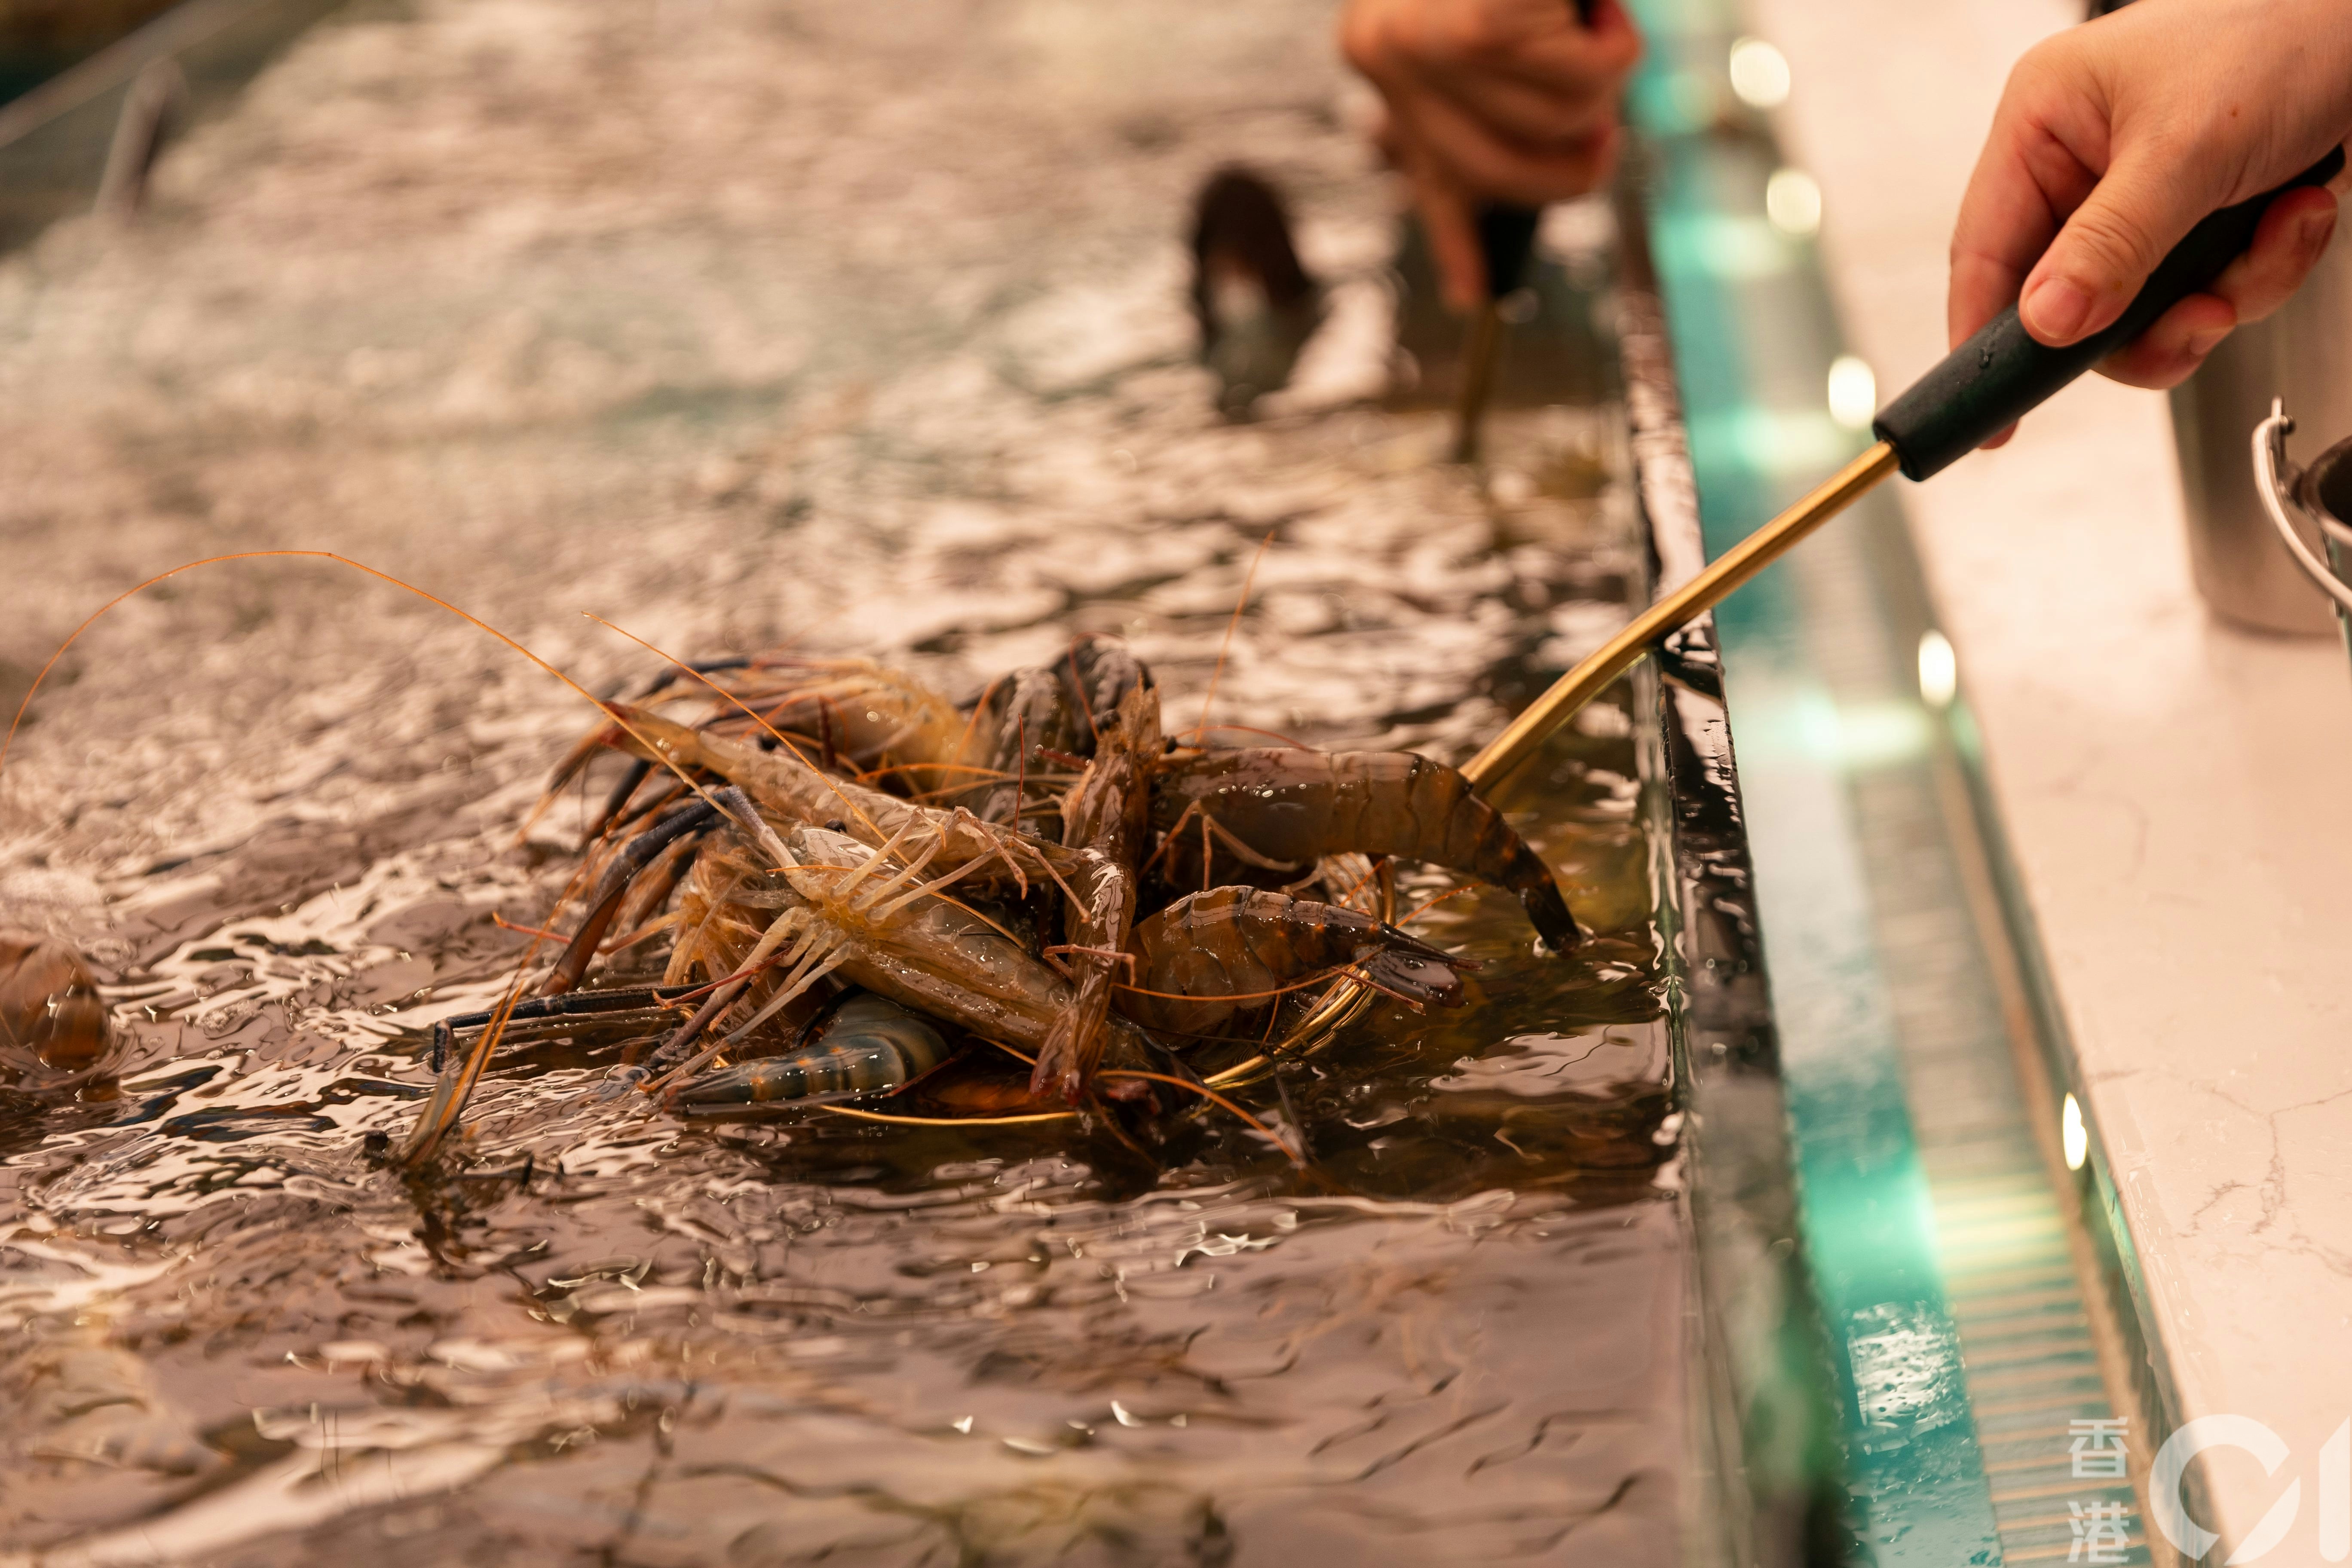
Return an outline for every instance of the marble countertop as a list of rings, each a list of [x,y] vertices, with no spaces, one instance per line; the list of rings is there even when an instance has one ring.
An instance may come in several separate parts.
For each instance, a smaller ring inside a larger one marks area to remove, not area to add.
[[[2191,584],[2167,410],[2162,396],[2093,380],[2063,393],[2000,452],[1977,455],[1903,496],[1988,749],[1990,773],[2085,1085],[2086,1110],[2116,1182],[2182,1415],[2243,1415],[2275,1430],[2294,1456],[2274,1478],[2243,1452],[2216,1455],[2207,1475],[2224,1542],[2243,1540],[2352,1408],[2352,677],[2337,640],[2271,638],[2236,631],[2208,616]],[[1794,86],[1778,131],[1824,193],[1822,244],[1850,337],[1891,395],[1943,354],[1945,256],[1952,217],[2010,66],[2035,40],[2079,18],[2079,5],[2046,0],[1890,6],[1856,0],[1748,0],[1753,27],[1789,57]],[[2308,1487],[2284,1561],[2312,1544],[2317,1499]]]

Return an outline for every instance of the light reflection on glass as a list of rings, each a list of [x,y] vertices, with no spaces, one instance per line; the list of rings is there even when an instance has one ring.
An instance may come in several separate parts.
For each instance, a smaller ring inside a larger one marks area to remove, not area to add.
[[[1811,237],[1818,231],[1822,216],[1822,193],[1816,181],[1806,173],[1791,166],[1776,170],[1768,180],[1765,195],[1766,215],[1773,226],[1784,234],[1798,238]]]
[[[1769,110],[1786,101],[1790,89],[1790,71],[1785,57],[1772,44],[1758,38],[1743,37],[1734,42],[1728,58],[1728,72],[1734,93],[1752,109]]]
[[[1957,695],[1957,661],[1955,650],[1947,637],[1937,630],[1930,629],[1921,635],[1917,653],[1918,685],[1923,700],[1932,707],[1941,709],[1949,705]]]
[[[1827,400],[1832,417],[1839,424],[1852,429],[1868,429],[1874,418],[1877,402],[1874,374],[1869,364],[1859,357],[1850,354],[1839,356],[1831,365],[1827,382]]]

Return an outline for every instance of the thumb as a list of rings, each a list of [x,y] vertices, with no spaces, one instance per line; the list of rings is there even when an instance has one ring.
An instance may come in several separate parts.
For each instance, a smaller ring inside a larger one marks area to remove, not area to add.
[[[2163,257],[2220,204],[2220,195],[2172,157],[2160,156],[2143,142],[2124,149],[2061,230],[2026,279],[2020,297],[2020,317],[2031,335],[2048,346],[2064,346],[2105,328],[2120,316]]]

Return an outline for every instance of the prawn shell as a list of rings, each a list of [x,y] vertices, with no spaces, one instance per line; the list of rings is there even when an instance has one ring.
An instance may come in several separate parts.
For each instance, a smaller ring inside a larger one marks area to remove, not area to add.
[[[1120,1011],[1150,1030],[1179,1039],[1225,1038],[1319,977],[1344,967],[1360,971],[1411,1003],[1449,1005],[1460,1000],[1457,960],[1365,913],[1268,890],[1223,886],[1186,896],[1135,927],[1127,950],[1138,960],[1136,979],[1121,992]]]
[[[756,721],[727,703],[713,724],[723,732],[746,733],[771,727],[807,738],[864,773],[903,775],[917,792],[939,789],[951,778],[936,765],[955,763],[969,729],[966,715],[911,675],[866,659],[812,659],[796,657],[764,656],[752,659],[747,670],[720,683],[760,715]]]
[[[1072,1004],[1071,985],[1013,938],[949,899],[920,898],[902,907],[903,892],[878,908],[872,903],[885,882],[908,869],[888,862],[868,870],[875,853],[845,834],[799,827],[785,840],[797,863],[769,886],[768,894],[804,908],[828,948],[841,954],[841,977],[918,1012],[1033,1052],[1042,1049],[1056,1020]]]
[[[1457,770],[1412,752],[1325,752],[1292,748],[1209,752],[1162,765],[1153,778],[1152,825],[1160,833],[1176,833],[1167,847],[1171,874],[1192,883],[1207,879],[1198,837],[1185,824],[1188,811],[1210,817],[1219,828],[1265,859],[1302,868],[1325,856],[1349,852],[1393,856],[1436,864],[1516,892],[1538,933],[1556,952],[1574,946],[1582,936],[1546,863]],[[1210,866],[1222,852],[1212,840]],[[1229,868],[1244,869],[1237,854]]]
[[[756,1060],[697,1079],[677,1091],[672,1102],[682,1110],[710,1112],[748,1105],[823,1102],[895,1091],[938,1068],[954,1053],[945,1035],[931,1021],[879,995],[861,992],[842,1003],[804,1047],[781,1056]]]
[[[840,956],[840,976],[915,1011],[1044,1058],[1076,1007],[1080,993],[1015,939],[949,898],[917,897],[910,905],[902,892],[877,905],[884,882],[917,875],[922,854],[902,868],[888,863],[869,868],[875,853],[845,834],[806,827],[794,829],[785,842],[796,862],[768,890],[804,908],[814,933]],[[1124,1065],[1142,1060],[1146,1048],[1130,1023],[1108,1017],[1097,1045]],[[1086,872],[1091,855],[1080,854],[1072,863],[1081,888],[1100,887]],[[1123,884],[1104,884],[1123,899],[1132,896]]]
[[[971,720],[975,737],[963,760],[989,770],[981,783],[967,784],[954,795],[985,822],[1011,824],[1045,789],[1027,781],[1056,771],[1046,753],[1079,754],[1082,745],[1091,751],[1091,735],[1065,680],[1052,668],[1033,667],[1017,670],[991,686],[983,694]]]
[[[0,935],[0,1055],[20,1070],[80,1071],[98,1065],[110,1043],[107,1012],[87,964],[71,947],[49,938],[12,933]]]
[[[948,792],[985,821],[1012,823],[1054,793],[1024,781],[1057,771],[1053,754],[1087,760],[1096,756],[1100,733],[1116,724],[1130,692],[1155,690],[1150,672],[1117,640],[1089,635],[1076,639],[1053,664],[1019,668],[989,685],[972,710],[971,733],[958,761],[985,768],[981,783],[965,784]],[[1156,696],[1150,704],[1156,729]]]
[[[1076,996],[1037,1056],[1030,1085],[1035,1092],[1055,1087],[1075,1102],[1099,1064],[1114,996],[1111,970],[1129,938],[1135,906],[1135,871],[1150,830],[1148,777],[1162,749],[1159,699],[1140,664],[1111,647],[1093,668],[1102,690],[1117,692],[1112,715],[1096,722],[1096,751],[1063,803],[1064,846],[1083,854],[1099,871],[1087,898],[1065,909],[1065,931],[1076,980]]]
[[[877,848],[903,828],[935,834],[942,843],[938,873],[975,863],[969,887],[1013,886],[1024,892],[1050,866],[1068,870],[1076,858],[1058,845],[1009,827],[982,822],[965,810],[931,808],[823,772],[790,748],[764,749],[761,743],[691,729],[647,711],[612,702],[607,708],[621,721],[603,733],[606,742],[629,754],[649,756],[687,767],[704,767],[739,786],[771,816],[788,822],[840,824],[859,844]]]

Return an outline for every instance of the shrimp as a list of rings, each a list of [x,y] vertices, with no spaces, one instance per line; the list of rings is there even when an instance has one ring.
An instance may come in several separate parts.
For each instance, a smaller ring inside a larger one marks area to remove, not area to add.
[[[1075,1100],[1100,1055],[1110,993],[1107,966],[1117,963],[1135,906],[1133,849],[1145,823],[1140,785],[1118,795],[1116,810],[1083,829],[1088,838],[1102,837],[1112,852],[1089,845],[1055,844],[1013,827],[986,823],[963,809],[928,806],[824,773],[785,747],[772,751],[616,706],[609,742],[656,753],[678,765],[717,773],[772,813],[804,823],[824,822],[874,851],[914,837],[944,882],[969,876],[975,886],[1002,889],[1008,881],[1025,893],[1032,875],[1055,883],[1071,900],[1066,932],[1082,980],[1064,1000],[1072,1016],[1042,1050],[1039,1083],[1054,1081]],[[1156,697],[1146,683],[1116,682],[1123,705],[1118,732],[1130,740],[1104,774],[1140,779],[1146,758],[1159,748]]]
[[[789,821],[815,825],[832,824],[869,847],[878,847],[898,835],[919,830],[935,849],[942,869],[967,869],[985,882],[1009,879],[1024,888],[1028,877],[1074,869],[1077,859],[1045,840],[1013,828],[982,821],[968,811],[923,805],[822,771],[791,750],[712,733],[616,703],[608,705],[618,722],[599,732],[603,742],[635,755],[713,773],[739,786],[761,807]]]
[[[953,1052],[944,1034],[929,1020],[877,994],[855,993],[840,1003],[812,1032],[802,1046],[783,1055],[761,1058],[705,1076],[674,1091],[670,1106],[689,1114],[712,1114],[776,1101],[816,1103],[896,1091],[940,1067]]]
[[[1120,649],[1097,664],[1094,700],[1109,697],[1114,704],[1107,721],[1097,721],[1095,754],[1063,804],[1063,845],[1082,851],[1097,868],[1092,898],[1065,910],[1066,954],[1077,985],[1071,1006],[1036,1060],[1031,1082],[1033,1094],[1056,1086],[1073,1101],[1094,1071],[1112,1000],[1112,973],[1123,959],[1135,909],[1134,870],[1150,830],[1150,774],[1162,749],[1159,700],[1147,670]]]
[[[740,672],[717,675],[713,683],[760,715],[760,722],[805,738],[829,760],[838,757],[869,778],[901,780],[911,792],[923,795],[962,781],[958,765],[972,735],[972,722],[948,700],[903,672],[865,658],[821,658],[771,655],[751,658]],[[758,727],[734,702],[722,701],[707,727],[740,735]]]
[[[972,717],[978,742],[971,759],[988,770],[962,787],[974,813],[985,821],[1015,824],[1035,809],[1032,798],[1038,791],[1033,780],[1049,771],[1048,754],[1084,755],[1092,738],[1064,675],[1052,668],[1034,667],[1018,669],[984,690]]]
[[[48,1072],[79,1072],[97,1066],[108,1047],[108,1015],[87,964],[73,949],[55,940],[23,934],[0,934],[0,1068],[28,1075]]]
[[[700,661],[656,679],[631,703],[606,703],[608,711],[621,712],[688,698],[709,698],[711,705],[692,728],[742,742],[772,730],[791,735],[828,768],[845,767],[877,782],[897,784],[912,794],[934,793],[986,771],[971,765],[967,752],[985,749],[972,720],[911,677],[866,659],[814,659],[795,656],[772,655]],[[533,814],[543,811],[601,748],[612,743],[609,726],[599,726],[578,741],[555,767]],[[634,767],[623,779],[590,829],[592,836],[617,815],[647,775]]]
[[[902,861],[897,858],[918,831],[911,824],[885,846],[871,849],[844,833],[799,827],[784,838],[785,864],[777,873],[750,873],[730,900],[748,909],[768,908],[780,911],[742,962],[746,971],[772,966],[788,970],[782,986],[767,1004],[702,1057],[736,1046],[824,974],[839,970],[842,978],[900,1005],[1031,1053],[1042,1050],[1075,1004],[1075,987],[1002,930],[939,893],[957,874],[918,881],[940,853],[938,837]],[[1122,1062],[1141,1061],[1146,1044],[1133,1024],[1114,1018],[1101,1033]],[[710,1023],[728,1009],[723,988]],[[675,1038],[656,1058],[673,1054],[680,1040]],[[698,1062],[678,1069],[680,1082]]]
[[[1033,781],[1062,759],[1087,760],[1097,754],[1098,735],[1117,722],[1120,700],[1133,687],[1152,685],[1149,671],[1114,639],[1091,636],[1079,638],[1052,665],[1024,668],[990,685],[976,704],[972,722],[978,738],[961,760],[980,765],[974,811],[985,820],[1011,822],[1030,814]]]
[[[1369,915],[1277,892],[1223,886],[1186,896],[1135,926],[1127,948],[1136,960],[1134,981],[1121,991],[1120,1009],[1155,1036],[1202,1041],[1235,1036],[1320,972],[1334,977],[1343,973],[1412,1006],[1459,1005],[1463,998],[1458,972],[1472,965]]]
[[[1558,953],[1574,946],[1582,936],[1545,862],[1456,770],[1411,752],[1323,752],[1302,749],[1244,749],[1195,753],[1161,763],[1152,779],[1152,826],[1167,836],[1159,853],[1178,886],[1207,886],[1218,855],[1237,865],[1301,872],[1320,857],[1349,851],[1425,860],[1514,891],[1543,942]]]
[[[762,655],[696,669],[697,679],[665,679],[640,701],[695,695],[697,687],[723,694],[698,728],[747,739],[762,725],[793,734],[827,767],[845,763],[866,781],[895,785],[919,798],[964,799],[986,820],[1013,822],[1024,776],[1045,772],[1044,752],[1083,759],[1092,753],[1092,715],[1108,716],[1122,687],[1118,671],[1140,668],[1108,639],[1083,637],[1055,665],[1024,668],[990,685],[969,715],[910,675],[868,659]]]

